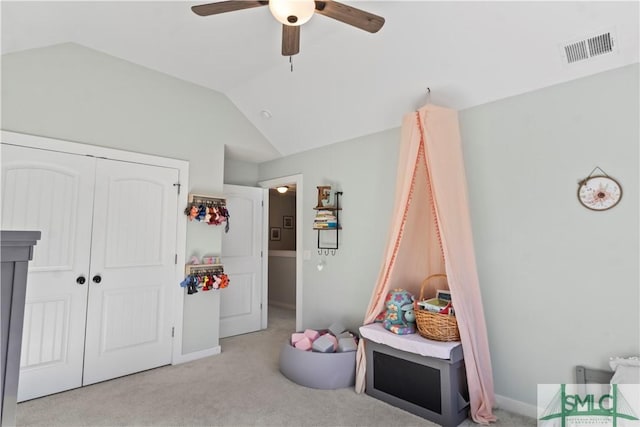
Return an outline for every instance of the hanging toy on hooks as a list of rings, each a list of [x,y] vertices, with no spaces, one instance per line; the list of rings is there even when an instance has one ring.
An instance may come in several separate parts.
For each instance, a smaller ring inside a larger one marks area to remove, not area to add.
[[[228,276],[224,273],[219,276],[220,280],[221,278],[220,288],[222,289],[228,287],[230,281]]]
[[[211,225],[218,225],[219,223],[219,217],[218,208],[214,206],[214,207],[211,208],[211,214],[210,219],[208,223]]]
[[[198,215],[199,210],[197,206],[192,204],[187,207],[184,212],[188,217],[189,221],[193,221]]]
[[[221,281],[222,281],[219,275],[214,275],[213,278],[213,285],[212,285],[214,289],[219,289],[221,285]]]
[[[220,225],[225,224],[225,233],[229,233],[229,212],[226,207],[226,199],[210,196],[189,195],[189,204],[184,212],[190,221],[196,221],[205,223],[211,225]]]
[[[198,209],[198,214],[196,219],[199,221],[203,222],[205,217],[206,217],[207,211],[207,207],[203,205],[200,205]]]
[[[194,276],[192,275],[188,275],[180,284],[181,287],[187,288],[187,293],[191,295],[191,294],[199,292],[197,290],[198,279]]]
[[[202,290],[204,291],[208,291],[212,288],[211,283],[211,278],[207,275],[205,275],[203,279],[202,286]]]

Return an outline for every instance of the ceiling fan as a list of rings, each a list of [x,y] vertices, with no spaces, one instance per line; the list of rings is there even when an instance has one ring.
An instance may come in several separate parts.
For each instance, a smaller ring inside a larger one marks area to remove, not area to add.
[[[199,16],[207,16],[268,5],[273,16],[283,24],[282,51],[282,56],[291,56],[299,53],[300,35],[300,26],[306,22],[316,13],[329,17],[374,34],[381,29],[385,21],[382,17],[370,13],[332,0],[315,1],[311,0],[231,0],[193,6],[191,10]]]

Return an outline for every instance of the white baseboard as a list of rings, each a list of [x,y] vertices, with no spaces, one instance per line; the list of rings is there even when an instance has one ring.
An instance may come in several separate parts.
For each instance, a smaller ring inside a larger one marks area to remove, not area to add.
[[[536,406],[499,395],[495,395],[496,401],[496,406],[500,409],[516,414],[536,419],[537,415],[537,408]]]
[[[217,355],[221,353],[221,346],[218,346],[208,349],[181,355],[177,357],[177,358],[173,360],[172,364],[175,365],[192,361],[200,359],[206,357]]]

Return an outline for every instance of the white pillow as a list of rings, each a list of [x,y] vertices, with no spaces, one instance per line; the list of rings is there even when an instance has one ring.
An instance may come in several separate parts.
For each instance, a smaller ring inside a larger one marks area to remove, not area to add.
[[[640,384],[640,366],[624,366],[620,365],[616,370],[611,380],[611,384]]]
[[[611,384],[640,384],[640,357],[634,357],[625,358],[621,357],[614,357],[610,358],[610,367],[614,370],[614,374],[611,380]]]
[[[640,367],[640,357],[636,356],[630,357],[611,357],[609,362],[611,369],[615,371],[618,366],[631,366]]]

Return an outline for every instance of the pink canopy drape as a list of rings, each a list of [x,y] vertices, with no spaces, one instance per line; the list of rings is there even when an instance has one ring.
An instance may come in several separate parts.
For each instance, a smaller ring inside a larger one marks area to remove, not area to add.
[[[415,112],[405,116],[403,122],[397,176],[395,203],[401,215],[393,219],[382,267],[363,324],[370,324],[384,308],[384,300],[388,291],[398,287],[406,289],[418,296],[423,279],[433,274],[445,272],[454,303],[464,354],[472,417],[475,422],[485,424],[497,420],[491,411],[495,403],[492,372],[485,321],[477,273],[468,205],[466,181],[457,115],[456,111],[428,104]],[[356,392],[365,390],[366,366],[364,340],[360,340],[357,357]],[[435,296],[435,289],[443,286],[437,283],[425,290],[425,296]]]

